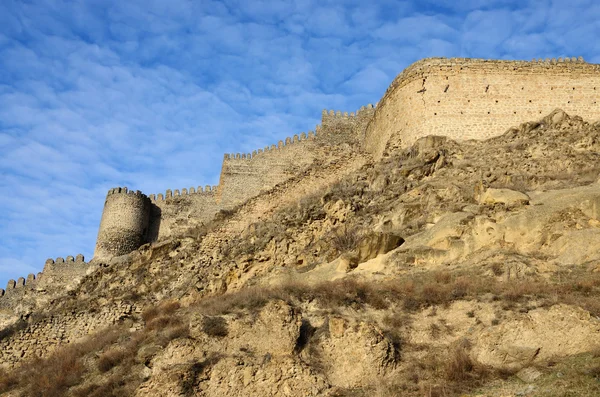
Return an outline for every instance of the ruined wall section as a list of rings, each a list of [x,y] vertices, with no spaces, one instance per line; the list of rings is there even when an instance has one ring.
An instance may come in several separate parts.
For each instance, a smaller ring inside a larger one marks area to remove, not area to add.
[[[392,147],[408,146],[420,137],[428,135],[443,135],[455,139],[484,139],[502,134],[508,129],[523,122],[536,119],[558,108],[587,119],[600,119],[600,65],[589,64],[580,59],[536,60],[532,62],[465,59],[432,58],[419,61],[404,70],[393,82],[379,103],[373,119],[366,130],[365,147],[377,159]]]
[[[322,142],[329,145],[334,145],[349,144],[355,146],[359,146],[364,142],[366,127],[373,117],[375,112],[375,108],[371,103],[352,113],[338,111],[336,112],[332,110],[328,111],[324,110],[322,114],[322,122],[320,132],[317,137]]]
[[[64,260],[61,256],[55,260],[51,259],[46,260],[43,270],[39,275],[37,288],[47,290],[51,288],[57,288],[66,291],[73,289],[77,286],[86,275],[92,266],[86,262],[83,255],[79,253],[76,257],[68,256]]]
[[[303,133],[279,142],[277,146],[272,145],[247,154],[225,154],[221,172],[217,199],[222,208],[230,208],[247,200],[299,173],[314,161],[316,150],[315,132],[311,131],[307,134]]]
[[[195,187],[172,190],[167,190],[165,194],[151,195],[149,196],[152,206],[148,240],[153,241],[167,237],[187,228],[210,221],[221,207],[217,202],[217,194],[218,186],[211,186],[207,185],[204,189],[200,186],[196,189]]]
[[[141,312],[133,303],[120,302],[102,308],[96,312],[82,311],[49,315],[33,322],[21,323],[17,330],[0,340],[0,367],[13,367],[21,361],[34,358],[47,356],[60,345],[80,341],[89,335],[116,324]]]
[[[67,256],[66,258],[48,259],[45,264],[43,271],[36,275],[30,274],[25,278],[21,277],[17,280],[9,280],[5,290],[0,288],[0,323],[11,319],[34,308],[39,308],[50,300],[63,295],[77,286],[90,269],[91,265],[85,262],[83,255],[79,254],[75,257]]]
[[[148,241],[151,207],[150,199],[139,191],[130,191],[125,187],[108,190],[101,221],[94,255],[94,259],[105,259],[130,253]]]
[[[374,105],[369,105],[353,113],[329,110],[324,110],[322,114],[322,124],[317,126],[314,132],[303,133],[289,137],[275,145],[246,154],[225,154],[220,179],[218,195],[218,201],[222,208],[230,208],[247,200],[287,180],[291,177],[300,174],[317,159],[325,160],[321,157],[327,156],[327,148],[345,144],[358,147],[364,139],[366,127],[374,115]]]

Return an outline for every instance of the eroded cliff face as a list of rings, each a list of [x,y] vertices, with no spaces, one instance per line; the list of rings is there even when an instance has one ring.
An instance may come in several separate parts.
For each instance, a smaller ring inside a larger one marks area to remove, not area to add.
[[[597,243],[600,239],[600,126],[557,110],[539,121],[522,124],[491,140],[458,142],[431,135],[376,162],[350,145],[326,148],[312,167],[203,225],[180,230],[177,234],[98,267],[67,295],[35,308],[16,325],[2,332],[4,370],[0,386],[7,395],[43,395],[102,396],[356,395],[495,395],[553,395],[566,389],[579,395],[598,395],[600,337],[600,257]],[[43,360],[28,361],[34,354],[43,356]]]

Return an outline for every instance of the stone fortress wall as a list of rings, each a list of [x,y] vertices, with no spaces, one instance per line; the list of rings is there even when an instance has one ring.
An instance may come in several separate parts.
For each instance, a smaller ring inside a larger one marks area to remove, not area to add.
[[[95,251],[95,257],[112,257],[126,254],[138,248],[146,242],[149,236],[151,205],[150,199],[139,191],[130,191],[126,188],[110,189],[107,195],[101,220]]]
[[[80,311],[76,313],[50,314],[32,323],[23,324],[10,337],[0,339],[0,367],[13,367],[22,360],[46,356],[59,346],[67,343],[78,342],[98,331],[116,324],[125,319],[129,318],[134,314],[138,314],[142,311],[133,303],[120,301],[103,307],[98,311]]]
[[[323,111],[321,125],[317,126],[315,130],[281,140],[278,144],[246,154],[225,154],[219,184],[218,200],[224,208],[230,208],[251,198],[300,173],[314,162],[319,152],[319,148],[343,143],[352,144],[359,144],[362,140],[362,135],[374,112],[373,105],[359,109],[356,113],[343,113],[339,111]]]
[[[525,61],[504,61],[496,60],[429,58],[414,63],[397,76],[375,109],[371,104],[352,114],[324,110],[321,124],[312,132],[293,136],[269,147],[246,154],[225,154],[219,184],[216,188],[193,192],[185,190],[180,193],[152,196],[148,227],[140,208],[125,210],[108,200],[101,225],[95,257],[108,257],[129,252],[143,243],[171,235],[174,230],[210,220],[218,210],[231,208],[298,174],[316,161],[325,161],[326,149],[346,144],[360,146],[378,160],[394,147],[407,147],[419,138],[428,135],[443,135],[455,139],[483,139],[502,134],[508,129],[525,121],[537,119],[557,108],[590,119],[600,119],[600,65],[589,64],[578,58]],[[112,218],[119,221],[121,229],[112,227],[107,233]],[[132,213],[142,217],[135,226],[130,222]]]
[[[170,236],[173,232],[184,227],[206,222],[209,221],[220,208],[216,199],[218,186],[210,186],[208,185],[203,188],[201,186],[172,190],[167,190],[165,194],[149,195],[152,206],[150,217],[150,233],[147,237],[148,242],[154,241],[164,237]]]
[[[111,189],[107,195],[99,231],[94,259],[105,260],[131,252],[144,244],[172,235],[175,231],[209,221],[218,211],[229,209],[304,171],[309,166],[325,160],[329,151],[340,145],[360,145],[377,159],[396,146],[406,147],[420,137],[433,134],[457,139],[486,138],[502,134],[509,128],[529,120],[534,120],[558,108],[588,119],[600,119],[600,65],[589,64],[580,59],[536,60],[532,62],[467,59],[430,58],[416,62],[398,75],[376,107],[370,105],[350,114],[337,111],[323,111],[321,124],[312,132],[295,135],[263,149],[245,154],[225,154],[218,186],[176,190],[150,196],[124,188]],[[53,265],[47,265],[41,277],[32,275],[9,284],[7,291],[0,294],[8,296],[19,290],[36,289],[46,276],[54,274],[61,265],[57,262]],[[62,278],[64,282],[78,278],[81,272],[76,266],[65,266],[68,270]]]
[[[225,154],[218,186],[210,186],[177,190],[167,190],[165,194],[152,194],[147,196],[139,191],[132,191],[125,187],[110,189],[107,195],[99,231],[94,258],[104,260],[129,253],[146,243],[170,236],[176,231],[210,221],[218,211],[232,208],[290,178],[300,173],[315,161],[320,148],[344,144],[360,144],[363,140],[365,130],[375,111],[373,105],[369,105],[349,114],[338,111],[323,111],[322,122],[315,130],[286,138],[273,145],[247,153]]]
[[[377,159],[384,155],[387,148],[410,145],[420,137],[428,135],[443,135],[455,139],[484,139],[502,134],[511,127],[529,120],[535,120],[559,107],[568,113],[594,120],[600,118],[600,65],[587,63],[581,58],[535,60],[531,62],[470,59],[429,58],[414,63],[397,76],[379,103],[375,115],[366,132],[365,148]]]
[[[58,293],[59,294],[64,292],[78,284],[82,277],[84,277],[90,266],[85,260],[83,255],[80,254],[75,257],[67,255],[66,259],[60,257],[55,260],[51,259],[46,260],[44,268],[42,272],[36,274],[30,274],[25,278],[21,277],[17,280],[9,280],[5,290],[0,288],[0,313],[13,310],[17,306],[31,304],[30,300],[37,300],[43,295],[45,299],[49,299]]]

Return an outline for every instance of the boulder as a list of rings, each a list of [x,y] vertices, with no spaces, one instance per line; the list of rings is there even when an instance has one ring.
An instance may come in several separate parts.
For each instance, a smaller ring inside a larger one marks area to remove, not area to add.
[[[487,205],[503,204],[508,207],[516,207],[529,204],[530,199],[527,194],[509,189],[501,188],[502,189],[488,188],[483,194],[480,199],[480,203]]]

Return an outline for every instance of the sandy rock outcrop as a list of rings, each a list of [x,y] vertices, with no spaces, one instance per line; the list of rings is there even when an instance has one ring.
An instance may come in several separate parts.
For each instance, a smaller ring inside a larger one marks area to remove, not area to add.
[[[474,341],[473,355],[479,362],[496,367],[522,368],[532,363],[594,350],[600,347],[600,320],[590,316],[589,312],[582,309],[565,305],[555,305],[548,309],[540,308],[532,311],[517,318],[506,321],[479,334]]]

